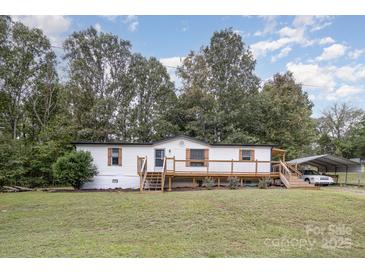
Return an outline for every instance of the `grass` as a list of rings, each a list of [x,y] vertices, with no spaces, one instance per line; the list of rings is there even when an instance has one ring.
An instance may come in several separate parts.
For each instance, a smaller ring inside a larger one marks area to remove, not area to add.
[[[360,172],[362,173],[348,173],[347,178],[348,185],[349,184],[356,185],[360,185],[365,186],[365,172]],[[344,173],[338,173],[339,177],[339,183],[341,184],[345,184],[346,180],[346,174]]]
[[[163,193],[103,192],[48,193],[42,192],[0,194],[0,257],[365,257],[365,192],[355,193],[327,188],[319,190],[296,190],[274,189],[262,190],[258,189],[195,191]],[[352,244],[351,248],[323,248],[322,243],[328,238],[328,234],[306,236],[305,225],[313,225],[323,229],[331,225],[351,227],[352,231],[348,237]],[[311,247],[298,247],[296,240],[311,239],[317,242]],[[294,241],[289,245],[285,245],[288,239]]]

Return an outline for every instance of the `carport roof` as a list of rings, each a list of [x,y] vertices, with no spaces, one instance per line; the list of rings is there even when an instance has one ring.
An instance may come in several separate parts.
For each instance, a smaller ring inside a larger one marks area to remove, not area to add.
[[[289,163],[294,164],[306,164],[314,166],[319,168],[323,171],[330,172],[361,172],[361,165],[358,163],[351,160],[327,154],[322,155],[318,155],[300,158],[289,161]]]

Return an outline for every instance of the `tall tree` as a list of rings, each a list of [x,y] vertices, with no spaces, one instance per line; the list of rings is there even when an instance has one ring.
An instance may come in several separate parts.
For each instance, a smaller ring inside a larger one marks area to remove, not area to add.
[[[317,120],[317,129],[320,134],[320,138],[328,140],[326,144],[320,143],[320,148],[323,152],[324,144],[328,149],[329,143],[331,148],[325,152],[332,153],[345,157],[350,157],[355,156],[357,137],[360,134],[358,128],[360,127],[365,115],[364,111],[353,107],[345,103],[341,104],[335,104],[323,112],[323,116]]]
[[[156,58],[151,58],[147,59],[138,54],[133,55],[131,64],[129,70],[129,75],[133,88],[134,96],[129,124],[131,129],[130,132],[131,139],[143,142],[147,142],[164,138],[177,130],[175,125],[171,121],[168,115],[173,110],[176,103],[176,95],[174,91],[174,86],[170,79],[166,69]]]
[[[184,133],[189,136],[196,136],[200,138],[209,142],[213,142],[215,141],[214,137],[216,132],[216,114],[214,111],[217,107],[217,102],[212,94],[198,88],[190,88],[183,93],[180,97],[176,106],[174,110],[174,117],[176,124],[180,125],[180,131]]]
[[[308,98],[308,94],[302,90],[301,85],[296,83],[292,73],[288,72],[284,74],[275,74],[272,80],[268,81],[263,87],[262,96],[266,106],[262,109],[265,114],[262,122],[265,126],[264,131],[263,141],[276,144],[288,150],[288,158],[299,156],[310,150],[311,145],[314,140],[314,122],[311,117],[313,104]]]
[[[214,33],[208,46],[204,47],[197,53],[191,52],[184,60],[183,64],[178,70],[178,74],[182,80],[182,93],[193,94],[192,90],[201,90],[201,92],[209,94],[214,98],[215,104],[210,106],[215,118],[214,129],[212,133],[208,138],[217,142],[236,141],[246,141],[249,134],[248,130],[250,121],[242,121],[241,113],[246,113],[244,109],[248,108],[251,101],[246,99],[258,93],[259,78],[254,74],[255,65],[255,61],[248,47],[244,44],[240,35],[236,33],[230,28]],[[180,99],[189,99],[185,96]]]
[[[0,99],[6,106],[1,116],[2,120],[6,122],[5,126],[12,134],[13,139],[19,138],[18,128],[23,121],[23,116],[26,109],[26,105],[35,98],[39,98],[44,96],[45,86],[54,84],[57,80],[56,71],[55,72],[56,57],[52,49],[48,38],[38,29],[30,29],[19,22],[12,22],[10,18],[6,16],[1,16],[0,19],[0,82]],[[38,108],[34,107],[31,113],[38,114]],[[44,118],[38,121],[45,122]],[[42,92],[40,96],[35,95]]]
[[[77,128],[77,134],[79,139],[84,139],[104,141],[117,136],[116,128],[113,126],[118,115],[119,121],[127,119],[130,103],[133,97],[133,91],[128,78],[127,73],[131,58],[130,43],[113,34],[100,32],[91,27],[84,31],[75,32],[64,42],[65,58],[69,64],[69,80],[67,86],[71,94],[72,101],[70,110],[73,114]],[[126,138],[127,124],[119,122],[119,128],[122,136]]]

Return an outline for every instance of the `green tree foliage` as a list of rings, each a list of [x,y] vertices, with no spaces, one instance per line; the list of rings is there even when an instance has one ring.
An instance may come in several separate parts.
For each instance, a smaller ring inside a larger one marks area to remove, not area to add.
[[[7,105],[2,111],[1,116],[1,120],[5,122],[4,126],[6,131],[11,132],[13,140],[20,137],[18,129],[25,126],[28,117],[23,117],[28,105],[31,105],[30,112],[37,117],[36,123],[43,126],[47,122],[52,111],[51,93],[55,94],[54,85],[57,80],[55,68],[56,58],[48,39],[39,29],[30,29],[19,22],[12,22],[10,18],[2,15],[0,18],[1,43],[0,54],[0,100]],[[49,106],[46,111],[45,106]]]
[[[147,59],[138,54],[132,54],[130,50],[131,46],[129,42],[121,39],[114,35],[96,31],[93,27],[86,30],[73,33],[64,43],[66,53],[65,58],[69,63],[69,80],[66,87],[70,91],[71,105],[71,110],[74,114],[73,118],[77,127],[77,139],[83,139],[99,141],[105,141],[116,138],[125,140],[146,141],[155,140],[170,134],[176,130],[174,125],[167,118],[170,111],[176,103],[176,96],[174,92],[174,86],[170,79],[165,67],[155,58]]]
[[[57,159],[53,166],[53,170],[54,176],[59,183],[64,184],[68,184],[77,189],[81,189],[84,183],[89,181],[98,173],[96,168],[93,164],[93,160],[90,152],[80,151],[73,151]]]
[[[27,169],[24,163],[26,160],[25,154],[23,153],[22,148],[19,141],[10,139],[5,140],[1,137],[0,144],[0,187],[6,185],[22,185],[25,178],[23,177],[27,174]]]
[[[265,125],[263,139],[266,142],[276,144],[285,149],[287,149],[288,157],[294,157],[302,155],[307,151],[314,140],[314,122],[311,117],[313,104],[308,98],[308,94],[302,90],[301,85],[297,84],[294,79],[292,73],[288,72],[287,73],[274,75],[273,80],[268,81],[264,86],[262,93],[262,97],[265,105],[261,108],[264,113],[262,120]]]
[[[127,125],[123,122],[128,118],[129,106],[133,96],[133,89],[127,75],[127,68],[130,63],[131,55],[130,49],[131,45],[128,41],[123,40],[112,34],[99,32],[95,29],[91,27],[86,30],[78,32],[74,32],[64,43],[65,57],[69,64],[69,80],[67,84],[67,88],[70,92],[71,104],[70,112],[72,110],[74,122],[77,126],[77,138],[98,141],[105,141],[116,135],[116,129],[114,125],[116,119],[119,119],[118,128],[124,138],[126,134]]]
[[[357,132],[355,140],[355,151],[354,156],[363,158],[364,160],[365,158],[365,118],[364,120],[361,124]]]
[[[177,99],[174,90],[174,86],[170,79],[166,69],[157,59],[153,58],[147,59],[136,53],[132,58],[129,75],[133,88],[133,104],[131,108],[129,121],[130,129],[130,139],[145,142],[161,139],[178,130],[169,118],[169,114],[174,108]]]
[[[196,107],[190,104],[191,109],[186,111],[188,117],[182,120],[189,121],[192,125],[180,124],[183,131],[186,127],[190,132],[190,128],[195,128],[197,124],[203,124],[203,128],[199,131],[195,131],[197,137],[203,138],[217,142],[247,141],[253,138],[253,134],[248,130],[252,127],[248,118],[252,115],[245,109],[254,109],[249,105],[253,102],[249,98],[258,92],[259,81],[258,77],[254,74],[255,64],[252,54],[248,48],[243,42],[241,36],[236,33],[231,28],[214,33],[208,46],[204,47],[197,53],[191,52],[184,60],[183,64],[178,70],[178,74],[181,78],[183,83],[181,100],[187,100],[186,106],[191,102],[197,93],[201,93],[205,98],[213,103],[201,109],[202,100],[197,101],[197,108],[205,113],[198,114],[193,121],[191,115]],[[204,133],[204,127],[211,127],[208,121],[212,121],[211,114],[213,114],[213,127],[209,133]],[[203,116],[203,121],[198,120]]]
[[[323,116],[317,120],[317,131],[320,135],[319,142],[319,150],[322,152],[330,153],[345,157],[359,157],[362,153],[360,148],[362,141],[365,114],[363,110],[355,108],[344,103],[342,104],[335,104],[331,107],[323,112]]]

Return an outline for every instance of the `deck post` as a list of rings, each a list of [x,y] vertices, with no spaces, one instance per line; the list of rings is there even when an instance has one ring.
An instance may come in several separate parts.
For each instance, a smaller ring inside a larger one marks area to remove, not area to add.
[[[231,174],[233,174],[233,158],[231,161]]]
[[[142,183],[143,178],[142,180],[142,175],[140,175],[140,192],[144,191],[143,190]]]
[[[218,188],[220,188],[220,178],[218,176]]]
[[[255,168],[255,175],[257,175],[258,167],[258,162],[256,158],[256,162],[255,160],[256,163]]]
[[[176,162],[175,161],[175,156],[173,156],[173,173],[175,173]]]
[[[196,180],[194,176],[193,178],[193,188],[195,188],[196,184]]]
[[[171,191],[172,189],[172,178],[173,177],[169,176],[169,183],[168,181],[169,185],[168,191]]]
[[[241,189],[243,186],[243,180],[244,179],[240,178],[240,183]]]

